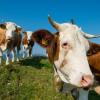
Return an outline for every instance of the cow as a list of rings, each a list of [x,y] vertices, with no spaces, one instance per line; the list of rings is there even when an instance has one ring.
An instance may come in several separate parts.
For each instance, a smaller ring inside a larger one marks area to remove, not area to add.
[[[32,40],[32,33],[34,32],[30,31],[24,31],[23,33],[24,35],[22,40],[23,50],[23,58],[26,57],[32,57],[32,48],[34,45],[34,40]]]
[[[1,27],[5,32],[2,33],[3,36],[5,36],[4,39],[5,41],[3,45],[2,43],[3,48],[1,46],[0,48],[2,52],[5,50],[6,52],[6,56],[5,54],[6,60],[6,65],[10,64],[8,63],[10,62],[14,62],[14,51],[16,51],[16,54],[17,58],[15,59],[19,60],[19,54],[18,56],[19,53],[21,41],[22,39],[22,35],[21,34],[22,28],[16,24],[12,22],[7,22],[0,24],[0,26],[2,26],[6,28],[4,29]],[[4,48],[4,50],[2,49]]]
[[[71,87],[72,89],[77,87],[80,88],[88,88],[92,86],[94,82],[94,76],[92,72],[91,71],[90,66],[88,62],[87,56],[87,52],[88,52],[90,48],[90,44],[88,40],[87,39],[91,38],[95,38],[100,37],[100,35],[91,35],[84,32],[76,25],[74,25],[70,23],[66,23],[60,24],[52,20],[50,16],[48,16],[48,19],[51,24],[58,32],[55,33],[57,34],[53,34],[49,31],[45,29],[38,30],[33,33],[34,41],[38,43],[41,46],[46,49],[47,53],[48,53],[48,57],[50,61],[53,65],[54,71],[54,79],[57,91],[62,90],[61,88],[63,85],[63,83],[65,83]]]
[[[1,60],[3,51],[5,50],[7,45],[6,41],[6,37],[5,33],[6,31],[6,27],[2,24],[0,24],[0,63],[1,65]]]

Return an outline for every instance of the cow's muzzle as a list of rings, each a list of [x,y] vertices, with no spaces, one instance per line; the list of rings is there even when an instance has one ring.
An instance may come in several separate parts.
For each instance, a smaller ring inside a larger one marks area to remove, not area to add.
[[[80,83],[81,83],[81,85],[84,89],[88,89],[93,85],[94,81],[94,77],[91,75],[83,75]]]

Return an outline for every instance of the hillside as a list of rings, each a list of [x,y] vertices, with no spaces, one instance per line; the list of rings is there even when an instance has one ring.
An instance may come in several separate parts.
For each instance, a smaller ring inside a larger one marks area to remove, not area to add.
[[[49,62],[46,57],[40,56],[41,57],[37,56],[30,59],[30,58],[23,60],[22,60],[18,63],[15,62],[15,63],[11,65],[5,66],[4,65],[0,66],[0,100],[73,100],[73,99],[70,94],[67,96],[64,94],[60,93],[56,93],[54,89],[53,82],[53,70],[52,66]],[[90,98],[90,100],[99,100],[100,96],[97,95],[93,92],[91,92],[89,96]],[[92,93],[92,97],[91,95]],[[95,97],[96,95],[96,99]]]

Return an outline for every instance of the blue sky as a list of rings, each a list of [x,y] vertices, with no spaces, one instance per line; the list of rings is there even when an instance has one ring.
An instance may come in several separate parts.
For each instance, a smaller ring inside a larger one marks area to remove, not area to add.
[[[56,20],[56,21],[61,23],[63,22],[67,22],[71,19],[73,18],[78,26],[80,26],[85,32],[93,34],[100,34],[100,0],[1,0],[0,3],[0,22],[12,21],[23,27],[23,30],[29,30],[34,31],[43,28],[50,30],[51,32],[55,32],[56,31],[49,23],[47,18],[48,14],[52,16],[52,18]],[[35,45],[33,52],[37,54],[44,54],[44,50],[39,47],[40,46]],[[100,43],[100,38],[96,39],[91,40],[97,43]]]

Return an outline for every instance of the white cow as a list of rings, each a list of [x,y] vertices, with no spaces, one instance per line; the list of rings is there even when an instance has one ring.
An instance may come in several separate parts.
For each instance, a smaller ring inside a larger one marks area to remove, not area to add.
[[[2,35],[5,35],[5,44],[3,44],[3,48],[1,46],[1,50],[3,51],[6,50],[5,53],[6,51],[5,55],[6,61],[6,65],[10,64],[8,63],[10,62],[14,62],[14,51],[16,51],[17,61],[19,56],[18,54],[20,49],[21,39],[22,37],[20,33],[21,33],[22,28],[16,24],[12,22],[6,22],[0,25],[5,26],[6,30],[5,28],[5,33]],[[6,49],[3,50],[4,47]],[[14,49],[17,48],[16,50]]]
[[[87,34],[82,31],[77,25],[74,25],[70,23],[66,23],[60,24],[52,20],[49,15],[49,18],[48,16],[49,21],[54,28],[58,31],[56,34],[53,34],[47,30],[39,30],[35,31],[33,36],[34,36],[35,41],[43,47],[46,48],[47,54],[48,52],[48,57],[51,62],[54,66],[54,70],[55,84],[56,84],[58,88],[58,86],[62,81],[68,85],[72,86],[71,87],[71,89],[74,88],[78,87],[79,88],[84,88],[91,87],[93,84],[94,80],[94,76],[91,71],[88,63],[87,56],[86,54],[89,49],[89,43],[86,37],[90,38],[99,37],[100,35],[96,36]],[[84,99],[85,100],[87,97]]]
[[[34,45],[34,40],[32,40],[32,33],[34,32],[30,31],[24,31],[23,34],[24,34],[23,37],[22,42],[23,54],[23,58],[28,57],[32,57],[32,48]]]

